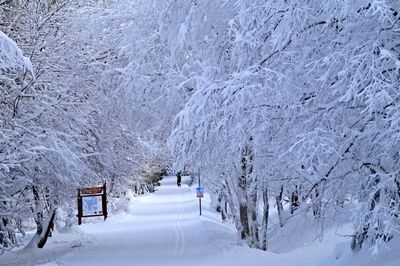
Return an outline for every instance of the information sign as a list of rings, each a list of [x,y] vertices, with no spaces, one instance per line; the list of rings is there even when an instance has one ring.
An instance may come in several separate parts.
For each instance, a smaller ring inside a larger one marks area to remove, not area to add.
[[[79,226],[82,222],[82,217],[89,217],[104,216],[104,221],[107,217],[107,201],[106,184],[105,182],[103,186],[84,188],[79,188],[78,191],[78,222]]]
[[[92,215],[102,214],[102,197],[100,196],[86,196],[88,197],[83,197],[82,200],[83,216]]]
[[[197,187],[196,190],[196,194],[198,198],[200,198],[204,197],[204,188],[202,187]]]

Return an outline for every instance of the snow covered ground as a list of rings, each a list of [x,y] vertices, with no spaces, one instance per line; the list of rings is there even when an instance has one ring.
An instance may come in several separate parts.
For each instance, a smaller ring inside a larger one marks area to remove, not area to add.
[[[278,254],[249,248],[244,245],[238,245],[237,235],[232,224],[220,222],[219,214],[209,208],[209,199],[207,194],[203,201],[203,216],[199,217],[198,204],[194,189],[187,185],[188,179],[184,180],[182,187],[176,187],[175,177],[166,177],[156,193],[133,198],[130,202],[129,213],[113,215],[106,221],[96,220],[81,225],[73,232],[64,233],[56,232],[43,250],[24,250],[0,255],[0,265],[44,265],[48,266],[59,265],[139,265],[144,266],[175,265],[216,265],[221,266],[250,265],[321,265],[364,265],[368,266],[377,265],[395,266],[400,264],[400,257],[398,252],[389,252],[385,255],[374,259],[365,251],[355,255],[350,251],[348,241],[334,233],[335,229],[327,230],[325,239],[321,242],[316,242],[297,249],[291,252]]]

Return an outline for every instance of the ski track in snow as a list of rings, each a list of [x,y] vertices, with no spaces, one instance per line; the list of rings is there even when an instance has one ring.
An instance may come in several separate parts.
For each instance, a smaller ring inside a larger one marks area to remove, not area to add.
[[[177,207],[177,214],[175,217],[174,223],[173,225],[175,232],[176,241],[174,253],[177,256],[182,256],[184,255],[185,247],[185,235],[182,226],[182,217],[185,210],[184,209],[183,203],[184,201],[183,197],[179,197],[179,201]]]

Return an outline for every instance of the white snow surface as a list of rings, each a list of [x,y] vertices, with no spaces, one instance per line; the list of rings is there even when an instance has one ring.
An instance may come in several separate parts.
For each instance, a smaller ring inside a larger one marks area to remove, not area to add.
[[[391,266],[400,265],[400,259],[397,252],[388,252],[389,256],[370,257],[368,250],[355,254],[350,251],[349,241],[337,235],[337,229],[327,230],[325,240],[306,245],[291,252],[279,254],[252,249],[243,244],[238,246],[237,235],[232,224],[228,222],[221,222],[219,214],[210,208],[210,198],[206,192],[203,202],[203,215],[199,217],[198,202],[195,193],[195,187],[188,187],[189,177],[184,178],[182,187],[177,187],[175,177],[165,177],[156,193],[145,195],[131,199],[128,213],[112,215],[105,221],[86,218],[85,223],[69,232],[55,232],[48,242],[44,249],[24,249],[14,252],[7,253],[0,256],[0,265],[44,265],[48,266],[63,265],[139,265],[143,266],[194,265],[242,266],[261,265],[280,266],[299,265],[313,265],[317,266],[344,265],[366,266],[379,265]],[[288,240],[282,239],[283,243]],[[397,241],[396,247],[400,246]]]
[[[0,32],[0,69],[11,69],[16,67],[20,67],[29,71],[33,74],[33,69],[32,64],[29,58],[25,57],[22,52],[18,47],[17,44],[1,31]]]

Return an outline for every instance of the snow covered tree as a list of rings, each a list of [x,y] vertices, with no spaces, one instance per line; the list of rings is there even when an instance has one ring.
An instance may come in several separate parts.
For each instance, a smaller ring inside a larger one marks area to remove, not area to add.
[[[201,72],[202,86],[194,92],[177,118],[172,137],[175,152],[181,155],[178,160],[184,163],[195,165],[201,163],[207,175],[215,177],[209,184],[218,184],[218,177],[227,175],[227,179],[236,179],[239,174],[240,151],[250,134],[254,139],[254,158],[252,174],[256,180],[260,180],[280,201],[285,197],[290,199],[292,214],[300,211],[310,214],[322,224],[324,220],[333,218],[338,211],[345,211],[353,204],[363,206],[355,219],[356,242],[361,244],[365,236],[380,247],[396,227],[397,178],[386,176],[396,170],[397,155],[391,152],[398,143],[388,137],[388,130],[393,127],[390,109],[396,105],[396,88],[399,83],[398,54],[398,35],[399,19],[398,6],[394,1],[364,2],[348,4],[340,1],[310,1],[306,3],[299,1],[237,1],[233,11],[222,3],[224,13],[216,17],[225,29],[220,32],[225,45],[211,44],[203,55],[192,59],[199,67],[203,61],[208,67],[220,70],[220,76],[210,76]],[[212,12],[205,3],[187,3],[198,14]],[[241,182],[234,182],[229,197],[241,197]],[[179,26],[188,32],[202,24],[199,20]],[[228,66],[210,64],[211,60],[223,54]],[[247,228],[249,216],[238,221],[239,228]],[[247,190],[251,193],[263,186],[247,186]],[[186,33],[184,44],[190,44],[193,37]],[[281,220],[280,226],[292,216],[287,213]],[[377,200],[386,207],[376,209]],[[257,237],[252,235],[249,242],[258,242]],[[187,18],[193,18],[192,13],[187,11]],[[225,186],[226,180],[221,180],[221,186]],[[385,215],[372,215],[375,211]],[[390,135],[397,138],[393,130]],[[234,210],[240,211],[237,204]]]
[[[11,146],[9,142],[21,136],[13,128],[12,121],[10,121],[13,111],[13,95],[17,89],[28,85],[33,76],[33,72],[32,65],[28,58],[24,57],[21,51],[13,41],[2,32],[0,31],[0,102],[0,121],[1,125],[0,130],[1,137],[0,142],[0,209],[0,247],[3,253],[5,248],[11,248],[17,244],[16,233],[20,226],[21,219],[15,219],[13,212],[19,209],[18,204],[18,194],[22,193],[20,185],[18,186],[21,181],[18,177],[12,178],[8,178],[13,167],[19,163],[18,152],[18,146]],[[26,80],[23,76],[29,76]]]
[[[121,117],[117,120],[111,116],[105,116],[112,106],[107,98],[112,98],[118,73],[118,56],[114,41],[121,34],[112,27],[123,27],[128,17],[121,17],[118,21],[116,13],[108,15],[109,9],[114,12],[118,10],[111,7],[103,8],[103,3],[89,2],[39,1],[7,1],[1,3],[1,29],[8,33],[30,57],[30,61],[16,53],[16,48],[12,51],[5,49],[2,55],[1,134],[1,157],[1,182],[4,193],[4,212],[7,216],[3,221],[6,236],[2,240],[2,247],[11,247],[16,244],[15,232],[24,232],[21,221],[34,220],[37,225],[37,235],[30,244],[35,245],[42,242],[49,221],[57,207],[72,206],[75,199],[75,189],[80,186],[96,185],[104,179],[112,182],[114,175],[108,175],[107,169],[111,166],[115,166],[110,173],[124,177],[118,184],[119,193],[135,187],[125,184],[128,180],[132,183],[138,182],[142,191],[154,190],[153,186],[158,182],[152,176],[162,168],[166,161],[162,154],[157,152],[151,137],[145,138],[129,132],[121,121],[127,117]],[[27,63],[32,61],[33,67],[29,68],[31,74],[23,70]],[[82,17],[86,20],[86,28],[82,26]]]

